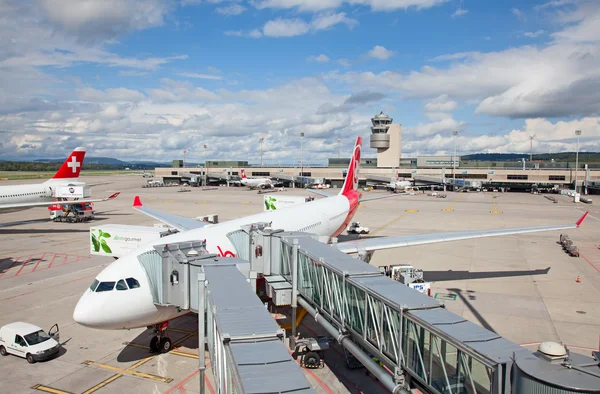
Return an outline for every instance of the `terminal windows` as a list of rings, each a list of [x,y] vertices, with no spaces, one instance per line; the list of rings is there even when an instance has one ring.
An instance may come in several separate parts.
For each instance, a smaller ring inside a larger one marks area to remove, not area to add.
[[[507,175],[507,180],[526,180],[528,179],[528,175],[524,175],[518,174],[520,175]]]
[[[263,172],[257,171],[253,171],[252,174],[252,176],[270,176],[270,172]]]
[[[550,175],[549,178],[550,181],[564,181],[566,180],[566,176],[562,175]]]

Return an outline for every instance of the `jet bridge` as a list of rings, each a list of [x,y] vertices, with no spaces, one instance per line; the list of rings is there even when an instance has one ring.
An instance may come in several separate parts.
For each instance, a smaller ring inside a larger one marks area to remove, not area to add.
[[[305,394],[316,393],[285,347],[285,331],[280,328],[247,282],[249,262],[235,258],[219,258],[206,252],[205,242],[195,241],[154,246],[155,250],[141,254],[138,258],[150,281],[154,303],[162,307],[174,307],[198,313],[199,349],[200,393],[204,393],[205,359],[202,355],[206,344],[209,351],[217,393],[278,393],[291,392]]]
[[[296,377],[300,372],[292,359],[282,352],[284,335],[255,295],[257,276],[281,276],[292,285],[281,289],[290,292],[294,322],[297,304],[301,306],[367,368],[390,392],[407,394],[410,386],[417,386],[431,394],[492,394],[577,392],[600,393],[600,363],[588,358],[555,357],[552,364],[543,360],[544,354],[534,353],[445,309],[442,303],[387,277],[377,268],[337,250],[335,241],[328,245],[311,234],[270,229],[269,223],[254,223],[228,234],[236,250],[238,258],[217,258],[206,253],[205,244],[198,241],[156,246],[156,250],[138,256],[150,279],[155,304],[199,311],[201,349],[204,336],[204,316],[206,311],[208,343],[215,374],[221,387],[238,387],[232,392],[247,392],[249,374],[242,373],[249,365],[257,369],[262,384],[273,381],[273,390],[262,387],[262,391],[277,392],[283,372]],[[298,377],[295,388],[300,392],[314,392]],[[268,363],[278,359],[286,370],[281,373]],[[265,359],[253,354],[268,346],[272,351],[265,350]],[[295,328],[292,324],[291,347],[295,339]],[[374,356],[383,366],[373,361]]]

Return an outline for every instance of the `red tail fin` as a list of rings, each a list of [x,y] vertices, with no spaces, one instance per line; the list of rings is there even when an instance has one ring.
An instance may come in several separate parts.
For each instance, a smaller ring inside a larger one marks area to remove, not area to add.
[[[358,190],[358,186],[360,165],[361,155],[362,141],[362,137],[358,136],[354,148],[353,153],[347,172],[346,178],[340,194],[348,196],[347,195]]]
[[[80,171],[83,164],[84,158],[86,151],[85,147],[77,147],[73,151],[67,158],[60,168],[53,177],[52,179],[60,179],[67,178],[71,179],[79,177]]]
[[[246,174],[244,169],[242,169],[241,172],[242,179],[247,179]]]

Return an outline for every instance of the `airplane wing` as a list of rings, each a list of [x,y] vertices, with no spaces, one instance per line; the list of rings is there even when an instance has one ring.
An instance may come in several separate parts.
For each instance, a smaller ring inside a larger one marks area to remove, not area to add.
[[[410,235],[406,236],[375,238],[365,238],[336,244],[337,248],[344,253],[358,253],[418,245],[434,243],[454,241],[478,238],[536,232],[571,229],[579,227],[589,213],[587,211],[575,224],[533,227],[516,228],[489,230],[471,231],[440,233]]]
[[[138,195],[134,199],[133,208],[142,213],[177,229],[183,231],[200,228],[205,226],[209,223],[190,218],[180,216],[166,213],[150,208],[143,206]]]
[[[386,198],[401,196],[406,196],[409,194],[401,193],[393,193],[389,194],[386,194],[374,196],[367,197],[361,198],[360,197],[359,202],[364,202],[381,199]]]
[[[308,191],[321,196],[326,197],[330,197],[334,196],[334,195],[323,191],[318,189],[307,189]]]
[[[97,202],[107,201],[107,200],[116,198],[121,192],[116,192],[109,196],[104,198],[89,199],[85,199],[65,201],[55,201],[32,203],[26,203],[4,204],[0,204],[0,211],[9,209],[22,208],[28,208],[50,206],[60,204],[84,203]]]

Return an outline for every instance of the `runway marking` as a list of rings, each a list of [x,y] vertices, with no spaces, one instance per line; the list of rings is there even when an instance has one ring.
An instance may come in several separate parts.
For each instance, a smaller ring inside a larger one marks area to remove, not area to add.
[[[492,197],[493,209],[489,212],[492,214],[502,214],[503,212],[497,209],[496,201],[495,201],[497,196],[493,195]]]
[[[359,207],[359,209],[364,208],[366,207],[363,205],[359,205],[358,209]]]
[[[163,203],[171,203],[175,202],[175,200],[169,199],[167,200],[163,200]]]
[[[179,356],[197,359],[200,357],[196,354],[187,352],[184,352],[176,350],[178,348],[174,348],[174,349],[168,352],[168,354],[178,355]],[[126,342],[124,343],[126,346],[130,346],[149,350],[149,346],[139,344],[131,342]]]
[[[154,356],[148,357],[134,364],[128,368],[122,370],[118,373],[102,381],[96,385],[85,391],[83,394],[90,394],[96,391],[112,382],[117,379],[123,376],[124,373],[130,372],[134,369],[142,365],[151,360]]]
[[[41,384],[37,384],[31,387],[31,388],[36,390],[45,392],[49,393],[58,394],[72,394],[72,393],[65,391],[46,386],[40,385]]]
[[[94,365],[104,369],[120,373],[125,373],[149,379],[163,382],[168,383],[172,382],[174,380],[171,378],[167,378],[151,374],[144,373],[127,369],[124,370],[121,368],[116,367],[91,361],[83,361],[83,364],[88,365]]]
[[[187,382],[193,378],[198,374],[199,374],[199,370],[195,370],[175,385],[168,390],[165,394],[170,394],[178,390],[183,394],[185,394],[185,391],[183,387]],[[211,394],[215,394],[215,391],[205,372],[204,380],[207,387]],[[206,367],[210,367],[210,360],[205,361]]]
[[[26,295],[31,294],[37,292],[35,291],[31,291],[29,292],[24,293],[17,295],[13,295],[15,296],[8,297],[1,299],[0,298],[0,302],[3,301],[12,299]]]
[[[197,201],[194,203],[198,205],[202,204],[206,204],[209,202],[203,201]]]
[[[33,273],[53,268],[57,266],[74,263],[83,260],[90,259],[92,256],[84,256],[62,253],[43,252],[29,255],[20,256],[16,258],[10,266],[0,273],[0,280]],[[47,262],[50,257],[51,254],[52,256],[48,265],[45,268],[42,262]],[[28,264],[32,259],[37,260],[36,264]],[[55,265],[57,258],[60,263]],[[25,270],[26,266],[32,268]],[[19,267],[15,272],[15,268]],[[6,273],[10,271],[10,275]]]
[[[416,209],[408,209],[404,212],[411,213],[415,213],[419,211]]]
[[[251,201],[242,201],[244,202],[240,202],[240,204],[245,205],[251,204]]]
[[[463,195],[461,192],[456,199],[447,207],[442,209],[441,211],[446,212],[452,212],[454,211],[453,207],[455,204]]]
[[[371,232],[371,233],[366,235],[365,238],[373,235],[384,229],[390,225],[408,215],[407,214],[406,212],[404,213],[392,220],[386,223],[380,227]]]

